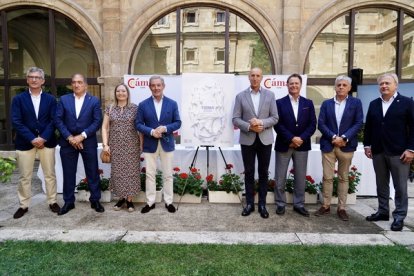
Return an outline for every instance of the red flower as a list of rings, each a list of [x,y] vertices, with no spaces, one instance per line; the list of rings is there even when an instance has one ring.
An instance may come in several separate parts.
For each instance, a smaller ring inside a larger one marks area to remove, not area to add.
[[[233,167],[233,165],[229,163],[230,164],[227,164],[226,168],[227,170],[231,170]]]
[[[214,178],[212,174],[210,174],[206,177],[206,181],[209,182],[213,181],[213,177]]]
[[[98,169],[98,174],[102,175],[104,172],[102,169]]]
[[[314,179],[309,175],[307,175],[306,178],[306,180],[313,184],[314,183]]]
[[[191,172],[194,173],[195,173],[199,170],[197,168],[193,167],[192,169],[191,167]]]
[[[146,167],[142,167],[141,170],[142,173],[146,173]]]
[[[295,172],[293,167],[289,172],[292,174],[296,173]]]
[[[188,174],[186,173],[183,173],[179,174],[179,177],[182,179],[187,179],[188,178]]]
[[[195,174],[195,178],[198,180],[202,179],[201,178],[201,175],[197,174],[196,176]]]
[[[175,167],[173,169],[175,172],[179,172],[181,170],[177,167]]]
[[[334,173],[337,174],[339,172],[336,170],[334,170]]]
[[[140,161],[143,162],[144,160],[144,158],[142,157],[140,157]]]
[[[223,180],[220,180],[219,182],[220,186],[223,182]]]
[[[356,170],[357,172],[357,169],[355,165],[354,164],[351,168],[351,170],[355,172]]]
[[[81,182],[88,183],[87,178],[85,178],[81,180],[83,181]]]

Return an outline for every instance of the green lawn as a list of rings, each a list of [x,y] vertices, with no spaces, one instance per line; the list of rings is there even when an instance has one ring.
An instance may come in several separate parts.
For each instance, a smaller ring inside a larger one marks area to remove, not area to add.
[[[151,244],[129,244],[122,242],[104,243],[20,242],[9,241],[0,243],[0,275],[178,275],[414,275],[414,253],[401,246],[311,246],[289,245],[173,245]]]

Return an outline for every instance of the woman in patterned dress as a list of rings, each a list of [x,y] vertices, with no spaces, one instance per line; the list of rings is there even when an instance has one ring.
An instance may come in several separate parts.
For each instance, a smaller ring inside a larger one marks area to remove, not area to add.
[[[119,196],[119,200],[114,207],[114,210],[120,210],[125,203],[126,203],[129,212],[134,211],[134,206],[132,202],[133,197],[139,193],[141,187],[140,180],[140,157],[142,150],[142,141],[143,137],[135,128],[134,124],[138,108],[136,104],[130,102],[130,92],[127,86],[123,84],[119,84],[115,88],[114,92],[115,96],[115,104],[106,107],[104,117],[102,128],[103,151],[109,152],[111,156],[111,167],[110,190]]]

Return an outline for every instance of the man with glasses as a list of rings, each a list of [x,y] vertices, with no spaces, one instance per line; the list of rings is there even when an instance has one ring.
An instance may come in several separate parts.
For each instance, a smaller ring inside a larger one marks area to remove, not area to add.
[[[21,218],[28,210],[31,198],[31,182],[35,158],[37,154],[44,173],[47,202],[51,211],[57,213],[61,210],[57,202],[57,191],[55,171],[55,149],[56,143],[54,123],[54,119],[56,108],[56,101],[55,97],[42,91],[42,86],[45,82],[43,69],[32,67],[28,69],[26,76],[27,78],[28,89],[13,98],[11,112],[12,125],[16,133],[15,144],[19,174],[18,195],[20,206],[14,215],[15,220]]]
[[[138,131],[144,135],[143,144],[143,152],[146,163],[146,204],[141,211],[141,213],[146,213],[155,208],[156,184],[156,177],[157,159],[160,158],[163,178],[163,196],[166,208],[170,213],[174,213],[176,209],[173,204],[173,170],[172,166],[175,143],[173,132],[177,130],[181,127],[181,122],[177,103],[163,94],[165,87],[164,79],[160,76],[152,76],[149,80],[149,87],[153,95],[140,103],[138,108],[138,112],[135,125]]]

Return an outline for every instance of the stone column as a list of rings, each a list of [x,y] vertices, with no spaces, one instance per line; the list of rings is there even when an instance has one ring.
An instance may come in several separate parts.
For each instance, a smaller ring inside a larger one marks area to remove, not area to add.
[[[283,55],[282,74],[303,73],[303,66],[299,62],[300,59],[298,55],[299,53],[300,39],[299,35],[300,31],[301,19],[301,0],[284,0],[283,4]]]

